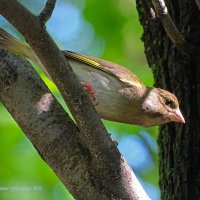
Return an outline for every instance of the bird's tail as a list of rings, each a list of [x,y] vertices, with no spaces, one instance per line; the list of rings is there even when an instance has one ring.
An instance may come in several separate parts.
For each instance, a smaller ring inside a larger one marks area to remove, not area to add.
[[[34,63],[34,59],[32,59],[33,55],[35,54],[30,47],[25,44],[22,43],[15,38],[11,35],[2,29],[0,29],[0,48],[8,50],[17,54],[26,58],[33,60]]]
[[[4,30],[0,28],[0,48],[10,51],[28,59],[29,59],[37,65],[47,74],[48,74],[37,56],[30,46],[24,44],[15,38]]]

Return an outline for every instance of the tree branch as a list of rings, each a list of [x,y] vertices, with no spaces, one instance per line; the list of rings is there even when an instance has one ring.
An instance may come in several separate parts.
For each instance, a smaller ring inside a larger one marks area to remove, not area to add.
[[[146,200],[148,197],[141,187],[132,171],[122,157],[110,138],[107,132],[95,110],[87,94],[83,89],[68,63],[51,38],[41,25],[37,17],[33,15],[17,1],[13,0],[0,0],[0,13],[17,28],[24,36],[26,40],[33,49],[47,70],[55,84],[56,84],[74,117],[80,130],[79,136],[82,144],[88,149],[90,162],[88,164],[90,177],[93,181],[94,186],[98,188],[102,195],[111,198],[118,199],[137,199]],[[104,198],[81,198],[79,199],[106,199]],[[81,186],[80,187],[78,193],[85,189]],[[79,179],[83,177],[74,176],[75,179]],[[66,164],[69,159],[65,159]],[[90,193],[90,189],[85,191]],[[62,167],[58,170],[64,170]],[[6,107],[10,107],[8,103]],[[57,153],[53,156],[58,156]],[[76,163],[74,162],[75,169]]]
[[[84,147],[81,145],[79,137],[79,131],[74,123],[64,111],[63,109],[48,89],[28,62],[17,56],[0,49],[0,99],[22,129],[26,134],[38,151],[43,159],[48,163],[62,181],[68,188],[74,197],[78,197],[79,192],[88,199],[93,198],[88,194],[87,190],[91,191],[95,196],[95,191],[100,195],[91,182],[90,174],[88,172],[88,162],[85,158],[83,153]],[[84,177],[84,185],[81,181],[81,177]],[[82,185],[85,189],[79,187]],[[75,178],[75,173],[78,178]]]
[[[52,14],[55,7],[56,1],[57,0],[47,0],[47,1],[44,8],[40,14],[39,17],[40,21],[42,26],[46,25],[45,24],[50,18]]]
[[[61,93],[71,112],[75,119],[80,130],[80,136],[82,140],[86,145],[91,153],[92,159],[96,165],[103,167],[98,171],[103,171],[103,169],[112,169],[116,162],[114,155],[119,155],[119,151],[115,147],[93,106],[93,105],[85,91],[83,89],[80,83],[64,56],[60,51],[53,40],[46,31],[41,25],[37,17],[32,14],[24,7],[17,1],[13,0],[0,0],[0,11],[2,15],[16,27],[24,36],[26,40],[35,52],[40,59],[49,74]]]
[[[17,56],[4,50],[0,50],[0,99],[19,125],[38,151],[41,156],[49,165],[76,199],[82,199],[107,200],[111,199],[111,194],[114,199],[122,199],[145,200],[149,199],[130,168],[122,157],[115,157],[120,169],[120,174],[116,174],[116,178],[107,182],[107,180],[98,180],[93,173],[95,170],[95,166],[91,164],[90,153],[84,145],[79,137],[80,133],[79,130],[60,105],[28,62]],[[101,181],[105,183],[106,188],[102,188]],[[115,184],[120,181],[121,185]],[[116,171],[118,170],[113,168],[112,170]]]
[[[182,51],[186,53],[191,53],[191,50],[194,48],[190,45],[189,45],[181,34],[172,20],[171,16],[169,15],[168,10],[165,4],[164,0],[152,0],[152,2],[156,11],[156,12],[162,23],[167,34],[171,40],[176,46],[178,48]]]

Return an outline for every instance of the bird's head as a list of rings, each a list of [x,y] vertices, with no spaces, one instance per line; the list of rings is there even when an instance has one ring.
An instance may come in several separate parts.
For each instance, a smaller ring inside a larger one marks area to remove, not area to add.
[[[150,126],[164,124],[170,122],[186,123],[185,122],[184,118],[180,110],[178,101],[175,95],[165,90],[157,88],[148,88],[146,92],[145,93],[142,104],[142,109],[146,114],[146,119],[144,125],[145,126]]]

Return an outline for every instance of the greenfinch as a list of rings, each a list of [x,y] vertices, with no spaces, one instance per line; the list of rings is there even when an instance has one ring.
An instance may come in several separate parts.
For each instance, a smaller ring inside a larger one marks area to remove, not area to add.
[[[165,90],[158,88],[152,88],[144,85],[138,77],[133,72],[122,66],[105,60],[68,51],[62,51],[84,88],[87,92],[101,118],[108,120],[147,127],[164,124],[170,122],[186,123],[180,110],[178,101],[175,95]],[[27,45],[22,43],[1,28],[0,31],[0,48],[11,51],[30,60],[39,66],[50,79],[48,73],[33,50]]]

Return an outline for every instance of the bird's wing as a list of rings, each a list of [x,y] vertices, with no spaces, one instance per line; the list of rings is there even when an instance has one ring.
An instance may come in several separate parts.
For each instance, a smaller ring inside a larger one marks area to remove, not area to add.
[[[80,54],[69,51],[63,51],[64,55],[67,57],[78,61],[89,65],[97,69],[105,72],[115,77],[124,83],[129,86],[133,86],[138,88],[143,88],[144,86],[144,85],[136,75],[132,72],[126,68],[122,66],[105,60],[93,57]]]

